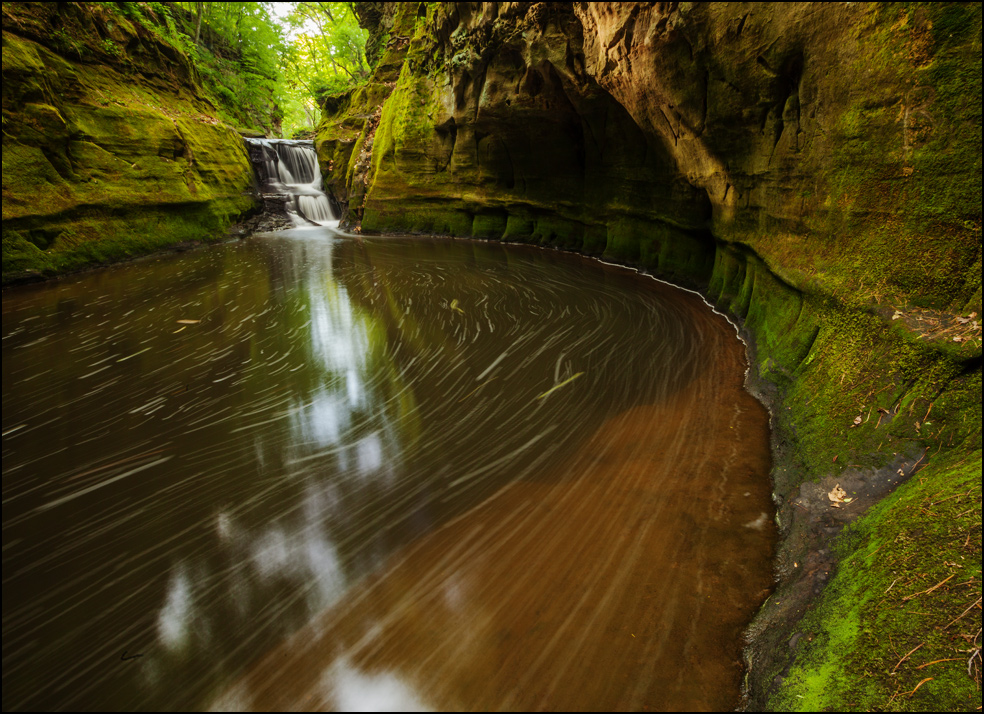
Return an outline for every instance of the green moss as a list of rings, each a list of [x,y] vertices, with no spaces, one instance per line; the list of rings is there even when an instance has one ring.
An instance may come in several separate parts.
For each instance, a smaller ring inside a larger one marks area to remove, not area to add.
[[[4,32],[3,249],[3,281],[30,275],[47,275],[153,251],[175,242],[209,239],[251,208],[252,171],[241,138],[230,128],[205,115],[180,86],[165,94],[139,75],[125,77],[110,67],[96,65],[79,72],[68,62],[35,42]]]
[[[9,273],[17,273],[42,272],[48,268],[47,258],[40,247],[33,241],[24,238],[19,232],[11,230],[4,230],[2,238],[2,270],[5,275]]]
[[[450,208],[443,202],[437,201],[430,203],[422,202],[406,202],[402,204],[367,204],[362,223],[363,230],[374,232],[408,232],[452,236],[471,236],[475,215],[465,210]]]
[[[942,449],[980,430],[980,421],[961,416],[964,409],[974,412],[973,389],[958,388],[965,372],[958,358],[967,347],[931,344],[900,322],[886,321],[868,308],[840,304],[798,290],[779,280],[760,259],[721,245],[717,253],[708,293],[719,307],[741,318],[754,339],[757,372],[777,387],[784,408],[774,415],[774,426],[792,448],[792,455],[801,465],[791,485],[854,465],[877,468],[895,460],[898,454],[920,454],[924,448]],[[926,419],[931,408],[939,423]]]
[[[495,213],[481,213],[475,216],[470,233],[473,237],[492,239],[499,239],[506,233],[508,220],[504,211]]]
[[[932,463],[855,523],[840,541],[842,561],[820,602],[804,619],[799,628],[806,634],[775,704],[797,711],[854,710],[952,711],[974,709],[980,703],[980,668],[975,678],[968,674],[968,658],[980,625],[973,606],[980,595],[981,561],[981,452],[979,447]]]
[[[583,230],[583,225],[578,221],[566,219],[562,216],[548,214],[537,216],[533,224],[533,229],[530,237],[531,241],[545,245],[551,245],[571,250],[575,250],[580,247]]]
[[[502,236],[502,240],[517,241],[530,241],[534,228],[534,219],[525,212],[514,209],[509,214],[507,220],[506,227]]]

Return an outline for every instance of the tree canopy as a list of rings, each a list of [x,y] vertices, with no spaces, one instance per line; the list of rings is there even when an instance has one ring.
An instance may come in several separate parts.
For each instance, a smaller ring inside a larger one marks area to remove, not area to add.
[[[285,18],[290,31],[290,38],[285,44],[280,63],[285,82],[284,91],[291,101],[287,108],[294,113],[289,118],[292,124],[306,123],[311,128],[317,123],[319,107],[324,97],[365,81],[370,73],[364,50],[368,32],[360,28],[350,2],[297,2]]]
[[[238,124],[288,136],[315,127],[319,117],[319,106],[323,97],[364,81],[370,73],[364,50],[368,33],[359,26],[350,2],[306,2],[284,3],[254,2],[174,2],[182,43],[194,60],[208,87]]]

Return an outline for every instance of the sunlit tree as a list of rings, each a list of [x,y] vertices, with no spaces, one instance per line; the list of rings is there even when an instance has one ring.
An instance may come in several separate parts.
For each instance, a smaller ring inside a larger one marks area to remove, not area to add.
[[[344,90],[366,80],[369,70],[364,51],[367,32],[359,27],[350,3],[334,2],[297,2],[285,19],[291,29],[291,40],[285,44],[281,60],[281,67],[286,83],[286,91],[292,100],[291,109],[304,119],[295,116],[294,120],[313,128],[317,121],[321,102],[325,96]]]

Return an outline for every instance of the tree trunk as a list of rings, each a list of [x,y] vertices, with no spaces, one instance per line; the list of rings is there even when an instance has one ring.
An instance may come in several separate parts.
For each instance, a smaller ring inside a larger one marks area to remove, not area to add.
[[[197,18],[195,38],[195,44],[199,45],[200,38],[200,34],[204,2],[196,2]]]

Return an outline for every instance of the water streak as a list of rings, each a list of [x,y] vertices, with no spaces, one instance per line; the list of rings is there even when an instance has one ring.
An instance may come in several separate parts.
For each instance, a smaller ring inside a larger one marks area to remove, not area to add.
[[[742,389],[743,353],[731,327],[692,296],[622,269],[552,252],[473,242],[381,239],[341,240],[325,229],[304,229],[10,291],[3,300],[3,708],[276,708],[721,708],[734,706],[739,685],[741,630],[772,581],[766,412]]]

